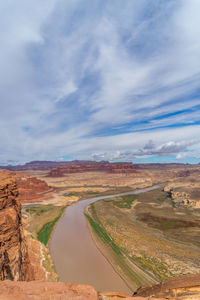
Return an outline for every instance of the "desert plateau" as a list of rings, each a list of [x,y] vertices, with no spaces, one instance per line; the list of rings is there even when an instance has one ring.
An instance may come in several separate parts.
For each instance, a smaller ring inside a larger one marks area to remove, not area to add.
[[[101,299],[116,299],[124,297],[151,296],[154,285],[156,290],[155,296],[162,297],[168,296],[166,291],[157,293],[157,287],[160,282],[168,283],[176,286],[176,277],[179,284],[179,277],[185,282],[193,277],[198,281],[200,262],[200,246],[198,237],[200,232],[199,207],[200,166],[168,164],[131,165],[131,169],[126,172],[122,162],[117,168],[117,172],[112,173],[112,163],[105,163],[111,167],[99,171],[98,163],[94,163],[98,170],[89,170],[84,165],[95,165],[91,162],[74,163],[76,171],[70,172],[73,167],[73,161],[70,167],[60,166],[56,167],[58,178],[53,169],[43,162],[32,169],[28,166],[15,167],[15,170],[0,169],[1,195],[1,212],[4,216],[1,226],[1,248],[1,280],[25,280],[31,281],[29,290],[37,284],[37,280],[46,282],[47,290],[55,291],[55,298],[65,286],[60,284],[57,291],[57,286],[52,283],[60,281],[72,283],[77,289],[76,284],[81,284],[86,287],[90,285],[94,287],[94,294]],[[181,294],[176,299],[190,299]],[[19,294],[26,286],[19,286]],[[7,281],[7,287],[12,289],[12,284]],[[145,289],[140,286],[153,286]],[[2,288],[5,292],[5,287],[2,281]],[[189,293],[184,286],[184,293]],[[62,172],[66,167],[67,173]],[[19,245],[16,238],[21,241]],[[90,293],[89,286],[86,290]],[[41,283],[37,285],[41,289]]]

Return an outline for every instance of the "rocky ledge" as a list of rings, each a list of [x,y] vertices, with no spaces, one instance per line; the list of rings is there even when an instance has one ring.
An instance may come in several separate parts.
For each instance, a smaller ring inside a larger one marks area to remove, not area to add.
[[[98,300],[98,295],[94,288],[90,286],[85,285],[71,284],[60,282],[55,283],[51,282],[32,281],[30,282],[18,282],[6,281],[0,283],[0,300],[41,300],[39,299],[46,300]]]
[[[165,299],[189,300],[193,300],[200,299],[200,274],[189,274],[191,275],[186,275],[170,278],[158,284],[150,286],[140,288],[136,291],[135,296],[142,297],[152,297],[150,298],[158,297],[162,297]]]
[[[111,292],[98,292],[92,287],[88,285],[73,284],[60,282],[44,282],[40,281],[22,282],[4,281],[0,282],[0,300],[40,300],[40,299],[47,300],[118,300],[154,300],[195,300],[200,299],[200,274],[196,274],[194,275],[188,275],[171,278],[159,284],[140,288],[136,292],[133,296],[130,296],[123,294]]]

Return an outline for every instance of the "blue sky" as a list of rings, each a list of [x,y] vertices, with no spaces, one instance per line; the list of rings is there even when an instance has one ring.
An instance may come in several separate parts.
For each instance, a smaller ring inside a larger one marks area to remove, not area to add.
[[[200,0],[139,0],[42,0],[19,1],[3,0],[0,4],[0,37],[1,41],[0,64],[0,142],[0,164],[21,163],[32,160],[92,159],[117,161],[126,160],[136,162],[185,162],[198,163],[200,159],[200,20],[199,16]]]

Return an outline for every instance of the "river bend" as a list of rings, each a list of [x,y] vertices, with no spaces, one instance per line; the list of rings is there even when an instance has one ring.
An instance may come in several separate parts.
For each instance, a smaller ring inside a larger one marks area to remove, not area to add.
[[[103,196],[82,200],[71,206],[67,207],[63,215],[54,228],[49,245],[51,256],[53,260],[56,272],[59,276],[60,281],[92,285],[97,291],[116,291],[130,293],[130,290],[125,283],[98,249],[92,239],[87,223],[87,221],[84,215],[84,209],[90,204],[96,201],[126,195],[137,194],[150,191],[159,187],[157,186],[129,192],[106,196]]]

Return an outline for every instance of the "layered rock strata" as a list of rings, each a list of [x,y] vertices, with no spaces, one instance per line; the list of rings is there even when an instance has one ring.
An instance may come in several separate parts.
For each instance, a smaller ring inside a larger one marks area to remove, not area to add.
[[[18,192],[16,183],[14,179],[7,174],[0,174],[0,280],[4,280],[8,279],[13,280],[32,280],[33,276],[31,268],[29,262],[27,247],[24,237],[22,225],[21,208],[20,202],[18,196]]]
[[[51,189],[47,184],[46,182],[42,180],[35,177],[30,176],[26,174],[16,172],[13,176],[15,176],[19,194],[19,198],[22,204],[27,203],[29,203],[41,201],[45,198],[46,194],[51,191]]]
[[[0,176],[3,175],[7,174],[7,176],[13,177],[15,180],[17,185],[18,193],[18,197],[21,203],[21,204],[32,203],[41,202],[44,200],[46,200],[54,189],[48,185],[45,181],[30,175],[20,172],[16,172],[5,170],[0,170]]]
[[[131,163],[119,163],[99,162],[86,162],[82,163],[76,163],[68,165],[61,166],[54,168],[50,171],[48,176],[51,177],[60,177],[65,175],[66,174],[76,173],[87,172],[94,172],[99,171],[111,173],[135,173],[135,168],[133,164]]]

